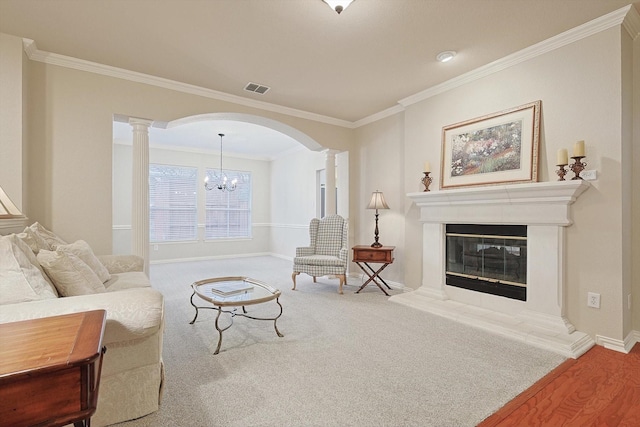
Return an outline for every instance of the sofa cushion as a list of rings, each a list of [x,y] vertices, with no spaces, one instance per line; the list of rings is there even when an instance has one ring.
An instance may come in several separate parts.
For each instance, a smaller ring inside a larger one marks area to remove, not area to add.
[[[97,255],[97,257],[102,264],[106,267],[110,274],[114,274],[126,272],[139,271],[144,271],[144,259],[137,255]]]
[[[294,257],[294,264],[306,265],[323,266],[344,266],[345,263],[339,258],[334,256],[324,255],[311,255],[313,256]]]
[[[53,250],[69,253],[73,253],[89,266],[103,283],[107,282],[112,277],[107,269],[98,259],[94,254],[91,248],[87,242],[83,240],[79,240],[73,243],[64,245],[57,244],[53,245]]]
[[[51,279],[60,294],[64,297],[105,292],[105,287],[93,270],[83,261],[76,255],[70,252],[58,251],[49,251],[44,249],[39,251],[37,258],[47,274]]]
[[[57,294],[52,286],[44,277],[42,273],[29,257],[28,253],[35,259],[29,248],[14,235],[0,236],[0,304],[10,304],[22,302],[57,298]],[[23,244],[24,248],[19,247]]]
[[[111,279],[104,284],[107,292],[113,292],[127,289],[149,287],[151,286],[149,279],[144,272],[138,271],[132,271],[130,272],[124,272],[111,275]]]

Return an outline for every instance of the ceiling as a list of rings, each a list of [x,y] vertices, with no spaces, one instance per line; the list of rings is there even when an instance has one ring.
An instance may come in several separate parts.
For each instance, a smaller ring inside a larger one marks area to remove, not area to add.
[[[357,0],[339,15],[319,0],[0,0],[0,32],[34,40],[39,50],[72,57],[164,78],[250,99],[308,112],[352,123],[395,106],[398,101],[506,56],[632,3],[628,0]],[[455,50],[459,54],[449,63],[437,63],[435,56],[443,50]],[[243,89],[249,81],[271,87],[263,96]]]

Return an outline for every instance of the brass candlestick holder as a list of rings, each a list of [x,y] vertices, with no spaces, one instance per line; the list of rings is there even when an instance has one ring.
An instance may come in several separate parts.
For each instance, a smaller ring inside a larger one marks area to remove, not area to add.
[[[425,187],[426,188],[422,191],[426,192],[430,191],[429,188],[429,187],[432,182],[432,177],[430,177],[430,172],[422,172],[424,173],[424,177],[421,180],[422,183]]]
[[[560,165],[555,165],[560,168],[555,173],[559,176],[558,181],[565,181],[565,176],[568,172],[568,170],[564,167],[568,165],[566,164],[558,164]]]
[[[586,162],[582,162],[582,159],[586,156],[573,156],[571,157],[574,161],[573,165],[572,163],[569,167],[574,174],[575,176],[571,179],[574,180],[582,179],[584,178],[580,177],[580,173],[584,170],[587,164]]]

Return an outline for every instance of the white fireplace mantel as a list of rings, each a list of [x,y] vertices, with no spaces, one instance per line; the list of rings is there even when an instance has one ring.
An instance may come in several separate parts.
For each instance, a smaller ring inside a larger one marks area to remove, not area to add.
[[[413,193],[407,194],[421,210],[421,221],[427,223],[452,223],[517,224],[535,225],[552,224],[566,226],[572,224],[569,207],[590,185],[587,181],[580,180],[537,183],[466,188],[451,190]]]
[[[576,329],[565,317],[565,229],[572,224],[570,207],[580,195],[590,187],[590,183],[580,180],[571,181],[517,184],[467,188],[406,194],[420,209],[420,220],[423,224],[423,270],[421,286],[417,290],[391,297],[390,300],[450,318],[555,351],[568,357],[579,357],[595,343],[592,338]],[[510,224],[527,225],[527,301],[520,301],[445,285],[445,225],[454,224]]]

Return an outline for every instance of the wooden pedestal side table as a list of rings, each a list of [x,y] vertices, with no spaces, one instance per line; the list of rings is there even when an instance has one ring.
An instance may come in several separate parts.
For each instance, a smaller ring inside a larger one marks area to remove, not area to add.
[[[363,245],[353,246],[353,261],[366,273],[369,278],[356,292],[357,294],[371,282],[375,283],[388,297],[389,295],[380,283],[381,281],[388,289],[392,289],[379,274],[389,265],[394,262],[393,253],[395,246],[384,246],[377,248]],[[376,270],[370,266],[369,263],[378,263],[383,264]]]
[[[106,318],[105,309],[58,316],[0,324],[0,425],[16,427],[25,426],[62,426],[72,423],[77,427],[90,427],[90,417],[95,413],[97,402],[103,356],[106,349],[102,344]]]

